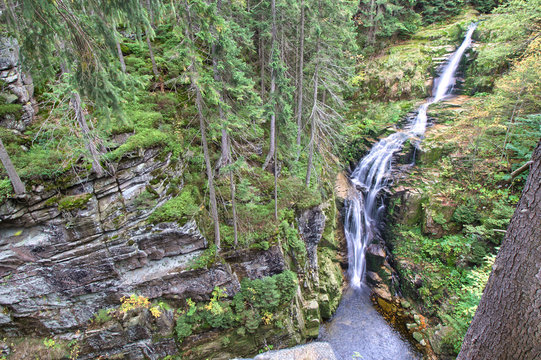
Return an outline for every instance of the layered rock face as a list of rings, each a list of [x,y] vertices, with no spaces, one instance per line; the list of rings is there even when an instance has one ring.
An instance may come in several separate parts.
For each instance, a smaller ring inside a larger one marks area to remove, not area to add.
[[[15,38],[0,38],[0,79],[2,82],[1,96],[4,104],[20,104],[22,107],[22,113],[7,113],[0,117],[0,126],[20,131],[24,131],[25,127],[30,123],[37,111],[37,105],[33,97],[34,90],[33,81],[30,75],[26,74],[21,71],[19,60],[19,45]]]
[[[166,179],[181,177],[181,167],[155,149],[150,149],[135,157],[122,160],[117,166],[114,176],[70,181],[61,192],[41,186],[34,187],[26,199],[11,199],[0,206],[0,274],[2,281],[0,288],[0,331],[2,337],[15,338],[56,336],[60,339],[77,339],[81,359],[115,355],[126,359],[159,358],[178,353],[179,349],[174,336],[174,308],[189,298],[195,302],[209,300],[214,287],[224,288],[228,297],[240,290],[240,279],[247,277],[253,279],[280,273],[289,268],[291,261],[278,245],[272,246],[266,251],[251,249],[235,251],[224,254],[225,261],[204,269],[192,269],[193,261],[209,246],[193,220],[181,225],[177,223],[152,224],[146,219],[170,197],[172,184],[165,181],[150,181],[158,177]],[[333,288],[339,293],[342,277],[318,286],[318,243],[325,227],[325,216],[319,207],[301,214],[302,234],[308,249],[307,268],[311,274],[303,282],[308,290],[299,290],[291,311],[296,313],[298,328],[274,329],[276,341],[301,341],[308,336],[317,335],[320,320],[319,289]],[[122,297],[137,294],[152,300],[163,301],[171,305],[156,319],[147,310],[129,313],[122,318],[100,324],[93,320],[100,310],[118,308]],[[212,330],[207,337],[199,335],[187,339],[185,343],[209,345],[209,353],[201,352],[201,359],[220,352],[224,346],[220,340],[220,332]],[[157,199],[151,208],[140,206],[140,195],[145,191],[154,193]],[[322,272],[340,273],[339,266],[328,260]],[[326,311],[329,306],[329,298],[324,298]],[[4,354],[13,350],[6,346]]]

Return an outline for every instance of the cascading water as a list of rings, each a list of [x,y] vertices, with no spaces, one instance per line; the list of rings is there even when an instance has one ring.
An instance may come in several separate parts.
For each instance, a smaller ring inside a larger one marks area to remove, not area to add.
[[[433,96],[418,108],[417,116],[403,131],[395,133],[375,144],[369,153],[359,163],[351,175],[351,182],[360,190],[347,201],[344,228],[348,246],[349,274],[351,287],[357,288],[361,286],[365,269],[365,251],[378,230],[377,223],[380,214],[384,208],[383,202],[378,200],[378,195],[387,185],[390,174],[393,155],[401,149],[403,145],[408,139],[422,137],[426,129],[427,121],[427,110],[429,105],[441,101],[451,92],[456,81],[455,74],[461,59],[465,51],[471,44],[471,36],[477,25],[473,23],[469,27],[464,40],[458,49],[452,55],[446,64],[440,76],[434,80]]]

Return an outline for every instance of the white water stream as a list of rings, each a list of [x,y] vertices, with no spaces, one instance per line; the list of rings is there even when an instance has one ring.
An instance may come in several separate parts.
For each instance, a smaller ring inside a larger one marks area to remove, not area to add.
[[[360,288],[365,270],[365,251],[372,241],[378,229],[377,223],[384,208],[383,201],[377,197],[380,191],[386,187],[390,176],[393,155],[400,150],[406,141],[411,138],[418,138],[424,135],[427,124],[427,110],[429,105],[439,102],[451,93],[456,81],[455,74],[461,59],[465,51],[471,44],[471,36],[478,24],[471,24],[461,45],[452,55],[446,64],[440,76],[435,79],[432,93],[433,97],[429,99],[419,107],[415,119],[402,131],[393,134],[375,144],[368,154],[359,163],[351,175],[351,182],[361,189],[355,196],[347,201],[344,228],[348,246],[349,274],[351,287]]]

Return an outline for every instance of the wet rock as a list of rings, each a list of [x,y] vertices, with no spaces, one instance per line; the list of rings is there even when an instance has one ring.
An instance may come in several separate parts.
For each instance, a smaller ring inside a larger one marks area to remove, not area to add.
[[[234,251],[224,255],[225,258],[240,279],[247,277],[251,279],[255,279],[274,275],[283,272],[286,268],[281,248],[275,244],[265,251],[260,251],[253,249],[246,249],[238,251]]]
[[[367,268],[371,271],[378,271],[380,267],[384,264],[386,256],[386,252],[383,246],[379,244],[372,244],[367,247],[366,253],[366,264]]]
[[[371,285],[376,286],[382,283],[383,281],[381,277],[376,273],[371,271],[367,271],[366,276],[367,281],[371,284]]]
[[[391,301],[392,303],[393,299],[392,295],[388,286],[384,284],[380,284],[379,286],[375,287],[372,289],[376,296],[390,303]]]
[[[324,213],[319,206],[304,211],[297,220],[299,228],[299,231],[306,245],[307,255],[309,266],[312,269],[317,269],[317,246],[322,236],[325,225],[326,218]]]

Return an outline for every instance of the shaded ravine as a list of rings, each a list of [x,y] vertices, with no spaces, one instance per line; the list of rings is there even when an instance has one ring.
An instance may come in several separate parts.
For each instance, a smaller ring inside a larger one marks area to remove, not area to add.
[[[359,163],[350,176],[351,183],[356,188],[345,204],[344,229],[348,247],[348,271],[350,287],[344,292],[342,300],[333,319],[323,326],[320,332],[319,340],[329,342],[338,359],[360,359],[397,360],[420,359],[421,357],[401,335],[388,324],[372,305],[370,298],[370,289],[364,283],[365,263],[365,251],[377,234],[385,203],[379,193],[387,187],[390,177],[393,155],[400,150],[408,139],[418,139],[423,137],[427,124],[427,110],[429,106],[442,100],[451,93],[456,81],[455,74],[461,59],[467,49],[471,44],[471,36],[477,25],[471,24],[461,45],[451,56],[440,74],[434,81],[433,96],[418,108],[416,117],[408,124],[404,130],[393,134],[375,144],[370,151]]]

